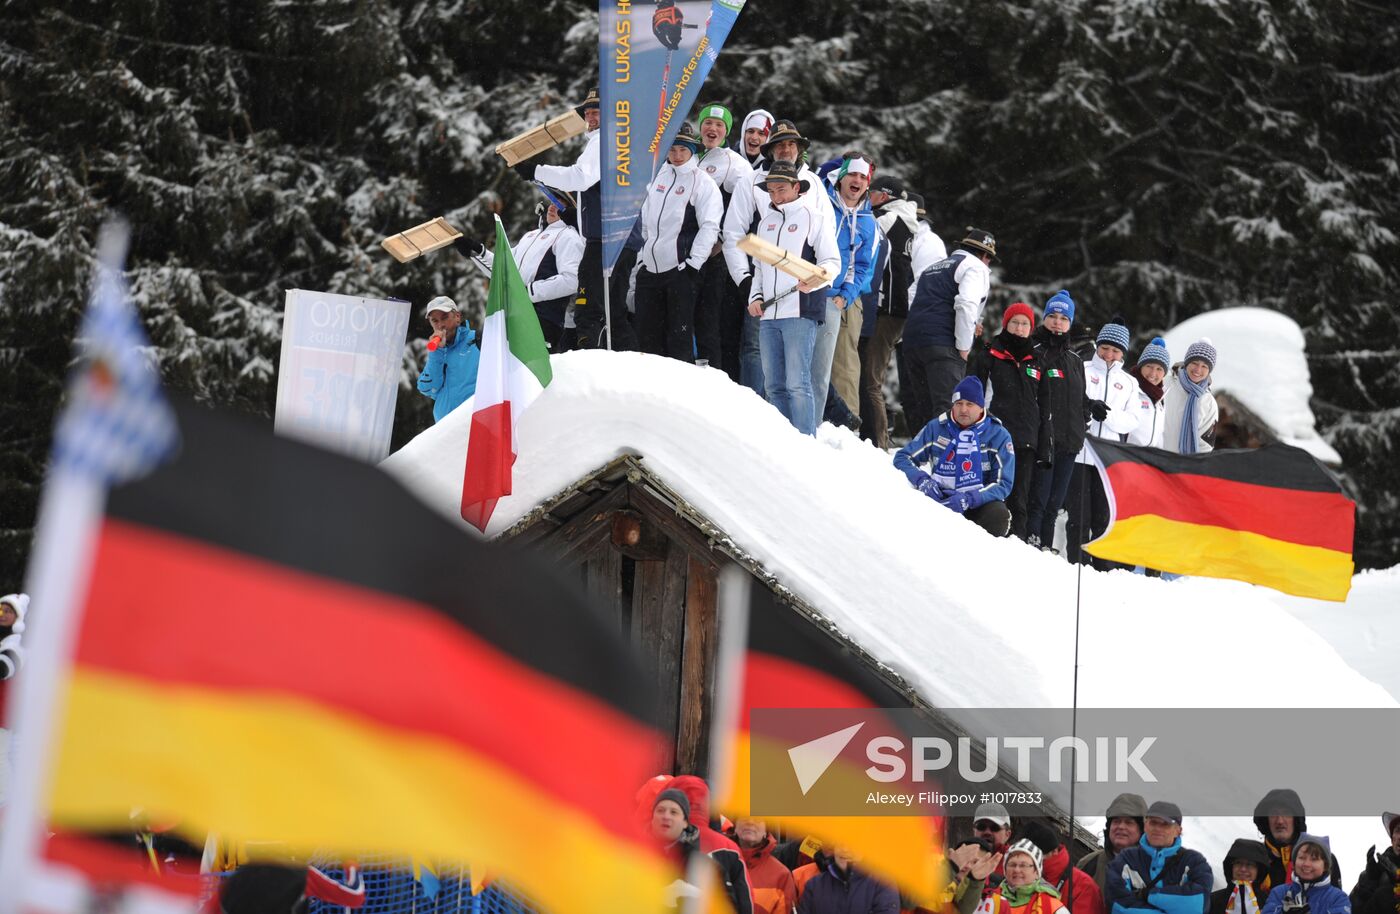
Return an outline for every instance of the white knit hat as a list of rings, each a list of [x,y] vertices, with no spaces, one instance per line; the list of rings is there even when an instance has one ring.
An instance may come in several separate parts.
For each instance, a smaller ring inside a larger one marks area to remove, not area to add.
[[[1043,874],[1043,853],[1040,848],[1028,839],[1022,839],[1015,842],[1008,848],[1003,859],[1003,867],[1009,861],[1012,855],[1019,853],[1029,856],[1033,862],[1038,878]]]
[[[25,619],[29,602],[28,594],[21,593],[15,593],[0,597],[0,603],[8,604],[12,606],[16,614],[16,620],[11,628],[11,633],[16,634],[22,633],[25,628]]]

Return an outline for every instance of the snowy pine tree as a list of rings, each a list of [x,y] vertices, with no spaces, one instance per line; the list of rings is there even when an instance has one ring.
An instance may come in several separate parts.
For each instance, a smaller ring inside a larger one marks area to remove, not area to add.
[[[754,106],[794,119],[814,141],[813,158],[861,147],[926,195],[933,227],[950,241],[970,222],[996,232],[1002,252],[992,307],[1072,287],[1086,327],[1122,311],[1140,339],[1201,311],[1249,303],[1288,312],[1307,332],[1318,417],[1343,458],[1362,507],[1356,555],[1363,566],[1400,561],[1400,487],[1390,463],[1400,441],[1400,318],[1394,305],[1400,213],[1400,11],[1364,0],[1022,0],[1008,4],[913,0],[806,6],[751,0],[701,95],[730,103],[737,119]],[[422,302],[443,291],[478,312],[484,301],[482,277],[451,251],[400,266],[378,248],[381,237],[439,214],[481,238],[498,210],[515,236],[527,227],[534,196],[493,154],[497,142],[560,111],[596,81],[597,10],[566,0],[196,0],[176,7],[137,0],[60,0],[11,6],[0,20],[0,484],[0,578],[19,581],[77,319],[87,294],[96,228],[110,209],[132,220],[131,285],[171,389],[270,418],[285,289],[303,288]],[[427,328],[417,316],[405,352],[395,447],[429,424],[429,404],[412,389]],[[571,145],[546,160],[570,161]]]

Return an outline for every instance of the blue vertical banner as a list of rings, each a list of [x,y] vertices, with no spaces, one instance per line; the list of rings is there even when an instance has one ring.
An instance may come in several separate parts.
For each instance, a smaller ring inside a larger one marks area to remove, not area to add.
[[[662,163],[681,124],[697,101],[702,86],[746,0],[600,0],[599,71],[601,153],[600,170],[604,270],[611,270],[639,214],[647,187]]]

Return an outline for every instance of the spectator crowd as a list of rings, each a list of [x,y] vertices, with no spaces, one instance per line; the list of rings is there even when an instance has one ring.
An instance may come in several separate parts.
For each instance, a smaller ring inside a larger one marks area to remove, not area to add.
[[[1088,561],[1079,546],[1104,532],[1109,505],[1085,438],[1094,436],[1192,455],[1212,450],[1218,411],[1210,386],[1218,353],[1206,338],[1191,345],[1177,363],[1158,336],[1131,361],[1133,335],[1119,316],[1099,325],[1086,352],[1078,347],[1075,298],[1063,289],[1037,305],[1018,301],[1002,310],[998,333],[982,332],[998,245],[992,232],[968,226],[950,250],[928,221],[923,198],[895,175],[879,173],[875,155],[855,148],[820,164],[807,161],[811,142],[794,122],[755,108],[737,123],[726,105],[707,102],[677,133],[609,279],[603,268],[598,94],[594,89],[577,108],[587,125],[584,147],[572,165],[517,164],[514,170],[541,190],[537,222],[512,248],[552,351],[602,347],[642,351],[721,369],[770,403],[799,431],[811,435],[824,420],[847,427],[889,451],[891,423],[883,388],[893,359],[898,369],[900,407],[910,438],[893,460],[920,492],[998,536],[1014,535],[1039,548],[1054,550],[1059,513],[1066,510],[1065,555],[1072,562]],[[440,295],[427,308],[434,335],[419,385],[439,419],[473,393],[476,367],[472,332],[452,299]],[[456,246],[489,274],[493,254],[474,238],[462,238]],[[797,275],[768,261],[781,257],[802,259],[809,267]],[[750,256],[747,235],[768,243],[773,257]]]
[[[984,803],[974,812],[969,836],[947,842],[946,879],[937,898],[920,906],[871,873],[850,848],[803,835],[778,837],[761,818],[711,819],[707,785],[698,776],[660,776],[648,781],[637,794],[637,823],[686,876],[671,885],[667,901],[672,907],[700,893],[696,883],[703,879],[726,900],[726,908],[745,914],[893,914],[904,912],[951,914],[1170,914],[1399,914],[1400,815],[1388,812],[1380,816],[1387,840],[1383,850],[1369,849],[1363,870],[1348,894],[1328,837],[1309,832],[1301,799],[1293,789],[1271,789],[1257,804],[1253,821],[1260,837],[1236,839],[1216,870],[1202,854],[1184,845],[1183,813],[1177,804],[1124,792],[1108,804],[1102,847],[1074,861],[1060,832],[1043,818],[1014,821],[1002,804]]]

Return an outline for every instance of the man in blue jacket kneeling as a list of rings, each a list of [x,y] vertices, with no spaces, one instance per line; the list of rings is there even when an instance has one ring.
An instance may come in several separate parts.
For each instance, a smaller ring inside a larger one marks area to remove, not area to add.
[[[1106,882],[1105,905],[1110,914],[1203,914],[1208,910],[1213,883],[1212,868],[1200,852],[1184,848],[1181,841],[1182,815],[1179,807],[1171,802],[1157,801],[1149,807],[1145,821],[1145,832],[1136,846],[1129,847],[1117,854],[1109,865]]]
[[[1010,526],[1010,512],[1004,502],[1012,487],[1016,472],[1014,450],[1011,436],[997,419],[986,412],[983,386],[976,376],[968,376],[954,389],[950,410],[932,421],[895,455],[894,463],[920,491],[940,504],[965,516],[995,536],[1006,536]],[[929,466],[931,473],[919,468],[925,464]]]

